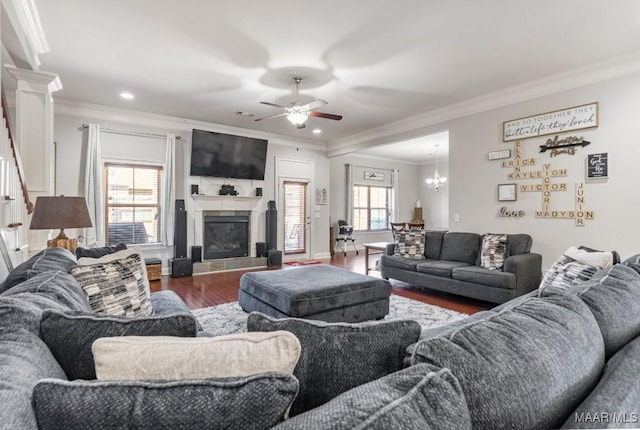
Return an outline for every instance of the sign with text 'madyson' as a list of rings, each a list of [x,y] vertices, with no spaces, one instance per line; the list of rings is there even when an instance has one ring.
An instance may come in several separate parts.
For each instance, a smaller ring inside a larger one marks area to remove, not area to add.
[[[576,130],[597,127],[598,125],[598,102],[592,103],[537,115],[503,122],[503,142],[525,139],[534,137],[560,133]]]

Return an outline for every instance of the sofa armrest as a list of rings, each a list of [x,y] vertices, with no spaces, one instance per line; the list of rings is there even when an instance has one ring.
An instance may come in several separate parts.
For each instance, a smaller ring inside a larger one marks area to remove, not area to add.
[[[395,243],[388,243],[386,246],[385,254],[388,255],[394,255],[395,245]]]
[[[504,271],[516,274],[516,296],[520,296],[525,294],[538,288],[541,281],[542,273],[541,269],[542,255],[535,253],[526,253],[508,257],[504,263]]]

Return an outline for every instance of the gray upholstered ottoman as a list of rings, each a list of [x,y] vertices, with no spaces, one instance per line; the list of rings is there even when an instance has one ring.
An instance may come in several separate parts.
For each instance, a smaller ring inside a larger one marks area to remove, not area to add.
[[[291,269],[244,273],[240,279],[239,304],[247,312],[258,311],[277,318],[292,317],[319,320],[330,322],[358,322],[383,318],[389,311],[389,297],[391,293],[391,284],[386,280],[370,277],[327,265],[315,265]]]

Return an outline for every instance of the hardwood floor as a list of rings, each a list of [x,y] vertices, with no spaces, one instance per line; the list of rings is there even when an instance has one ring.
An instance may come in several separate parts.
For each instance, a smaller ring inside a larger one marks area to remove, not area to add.
[[[238,300],[239,281],[242,274],[252,270],[241,270],[237,271],[195,275],[191,277],[175,278],[165,276],[159,281],[150,282],[152,291],[167,290],[173,290],[180,296],[191,309],[213,306]],[[439,292],[425,292],[414,289],[408,284],[400,281],[392,280],[393,293],[401,296],[464,313],[470,314],[491,308],[493,304],[479,301]],[[336,253],[333,258],[321,260],[327,264],[364,274],[364,256],[349,252],[346,257],[341,253]],[[285,264],[281,269],[257,269],[260,270],[286,270],[291,267]],[[370,276],[378,276],[378,272],[370,271]]]

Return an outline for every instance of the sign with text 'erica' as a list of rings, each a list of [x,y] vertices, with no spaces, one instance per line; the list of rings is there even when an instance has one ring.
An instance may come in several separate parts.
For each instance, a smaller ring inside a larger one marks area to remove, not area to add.
[[[598,102],[582,105],[523,118],[503,122],[503,141],[507,141],[520,140],[534,137],[560,133],[576,130],[597,127],[598,125]]]

